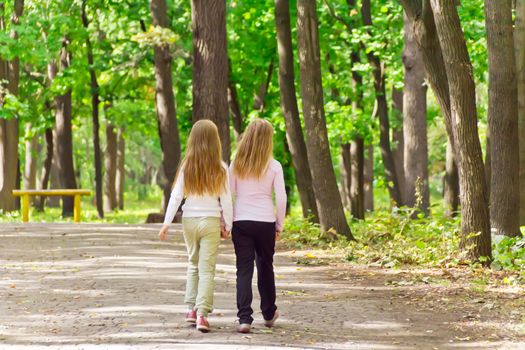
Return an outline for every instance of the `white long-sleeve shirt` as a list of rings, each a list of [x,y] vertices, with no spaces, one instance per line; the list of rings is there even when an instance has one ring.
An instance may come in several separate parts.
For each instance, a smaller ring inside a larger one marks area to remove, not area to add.
[[[224,189],[219,196],[205,195],[190,195],[186,197],[186,200],[182,208],[183,213],[183,217],[221,217],[221,213],[224,220],[226,230],[230,232],[232,224],[233,216],[232,200],[230,188],[229,171],[227,166],[224,162],[222,167],[226,170],[227,177]],[[166,212],[164,222],[167,225],[171,224],[174,218],[184,196],[183,189],[185,172],[182,168],[178,176],[172,191]]]
[[[252,221],[271,222],[276,222],[276,230],[282,231],[286,210],[287,197],[285,189],[283,170],[281,165],[277,160],[272,159],[269,164],[268,168],[260,179],[253,178],[243,179],[239,179],[235,175],[231,174],[231,189],[235,197],[234,212],[234,221],[248,220]],[[273,201],[273,194],[275,194],[275,208]]]

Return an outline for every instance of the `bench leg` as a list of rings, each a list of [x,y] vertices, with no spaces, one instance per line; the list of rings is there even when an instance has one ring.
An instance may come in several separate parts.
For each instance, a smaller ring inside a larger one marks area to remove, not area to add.
[[[80,208],[81,200],[80,202],[81,196],[79,195],[75,195],[74,198],[74,222],[79,223],[80,221],[80,216],[81,212]]]
[[[29,221],[29,208],[30,210],[29,201],[29,195],[23,195],[22,198],[22,220],[25,224],[26,223]]]

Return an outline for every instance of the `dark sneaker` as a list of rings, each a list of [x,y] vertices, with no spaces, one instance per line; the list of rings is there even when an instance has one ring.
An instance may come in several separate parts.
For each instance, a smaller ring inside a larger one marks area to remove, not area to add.
[[[186,322],[195,324],[197,320],[197,312],[195,310],[191,310],[187,312],[186,317]]]
[[[251,324],[245,323],[241,323],[238,328],[238,332],[241,333],[250,333],[251,331]]]
[[[280,311],[276,310],[272,319],[270,320],[266,320],[264,321],[264,325],[269,328],[273,327],[275,322],[279,317],[279,312]]]
[[[197,320],[196,326],[197,330],[202,331],[200,332],[206,333],[210,331],[210,327],[208,322],[207,317],[201,316],[199,316]]]

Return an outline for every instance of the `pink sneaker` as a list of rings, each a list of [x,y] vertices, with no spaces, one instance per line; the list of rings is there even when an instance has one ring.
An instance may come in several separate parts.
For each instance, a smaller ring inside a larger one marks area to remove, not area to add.
[[[187,312],[186,317],[186,322],[195,324],[197,320],[197,314],[195,310],[191,310]]]
[[[270,320],[266,320],[264,321],[264,325],[269,328],[273,327],[275,322],[279,317],[279,312],[280,311],[276,310],[272,319]]]
[[[196,326],[197,330],[202,331],[200,332],[206,333],[210,331],[210,327],[208,322],[207,317],[201,316],[199,316],[197,320]]]

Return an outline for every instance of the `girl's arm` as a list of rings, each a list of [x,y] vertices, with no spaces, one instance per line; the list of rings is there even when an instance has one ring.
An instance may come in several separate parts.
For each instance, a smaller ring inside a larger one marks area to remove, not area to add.
[[[222,210],[222,214],[224,221],[226,231],[231,231],[233,218],[233,213],[232,196],[230,188],[230,175],[227,167],[225,167],[227,178],[225,185],[225,190],[221,193],[220,198],[220,203]]]
[[[183,193],[184,175],[182,169],[178,176],[172,191],[171,194],[166,211],[164,222],[164,226],[168,226],[172,223],[174,218],[183,198]]]
[[[284,178],[283,171],[281,164],[277,162],[278,166],[276,170],[276,175],[274,179],[274,188],[276,204],[276,231],[282,231],[284,223],[284,220],[286,213],[287,196],[286,194]]]

